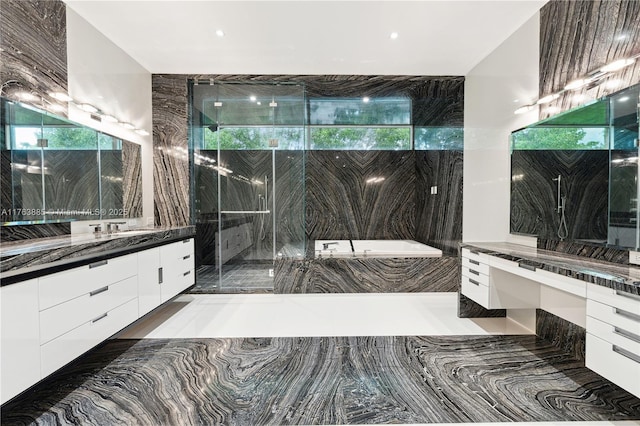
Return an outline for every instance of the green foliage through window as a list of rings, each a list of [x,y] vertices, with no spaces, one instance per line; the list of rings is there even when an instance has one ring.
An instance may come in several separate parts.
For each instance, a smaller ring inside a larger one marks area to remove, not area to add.
[[[512,133],[512,146],[514,150],[589,150],[608,149],[607,129],[600,127],[531,127]]]
[[[411,129],[408,127],[380,127],[376,128],[368,127],[350,127],[346,128],[334,127],[312,127],[310,131],[310,148],[318,150],[344,150],[348,149],[357,150],[411,150]]]

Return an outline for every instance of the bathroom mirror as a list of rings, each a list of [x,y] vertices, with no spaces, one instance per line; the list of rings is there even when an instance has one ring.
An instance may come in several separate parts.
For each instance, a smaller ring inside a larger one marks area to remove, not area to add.
[[[0,145],[1,190],[0,211],[2,226],[21,224],[138,217],[142,215],[141,163],[140,146],[29,106],[2,98]]]
[[[531,235],[544,239],[571,241],[627,248],[638,248],[638,109],[640,85],[636,85],[606,97],[539,122],[511,134],[511,233]]]

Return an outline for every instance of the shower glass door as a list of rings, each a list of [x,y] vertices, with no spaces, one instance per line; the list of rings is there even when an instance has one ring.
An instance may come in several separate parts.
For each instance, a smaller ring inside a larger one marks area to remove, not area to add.
[[[302,86],[294,85],[215,83],[205,86],[208,95],[199,95],[201,84],[193,87],[194,101],[202,102],[201,126],[191,136],[202,140],[203,149],[195,153],[196,166],[194,192],[197,230],[207,228],[203,233],[213,234],[211,223],[215,221],[215,243],[201,257],[209,274],[198,273],[196,289],[207,279],[217,278],[217,283],[210,285],[214,292],[271,292],[274,285],[274,261],[276,257],[302,254],[304,249],[304,91]],[[210,165],[209,170],[198,170],[198,161]],[[210,226],[198,226],[199,219]]]

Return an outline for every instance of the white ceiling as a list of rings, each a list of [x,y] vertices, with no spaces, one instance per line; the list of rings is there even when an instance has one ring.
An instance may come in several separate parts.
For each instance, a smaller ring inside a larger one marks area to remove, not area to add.
[[[423,1],[270,1],[64,0],[70,7],[152,73],[221,74],[341,74],[465,75],[478,63],[536,13],[547,0],[507,0],[495,1],[473,0]],[[400,36],[394,41],[388,37],[394,30]],[[225,37],[221,38],[215,35],[217,29],[225,31]]]

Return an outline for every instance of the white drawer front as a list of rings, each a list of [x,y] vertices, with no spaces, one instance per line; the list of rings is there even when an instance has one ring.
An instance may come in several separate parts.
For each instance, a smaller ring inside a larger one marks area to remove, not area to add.
[[[137,277],[135,276],[113,284],[97,289],[92,292],[55,306],[40,312],[40,342],[43,344],[75,328],[136,297],[137,293]]]
[[[592,317],[587,317],[586,322],[586,326],[587,332],[592,334],[600,338],[605,341],[618,346],[632,353],[640,355],[640,334],[633,333],[620,327],[615,326],[601,321]]]
[[[625,311],[640,315],[640,296],[635,295],[595,284],[588,284],[587,289],[587,297],[605,304],[625,310]]]
[[[87,322],[67,333],[49,342],[41,347],[41,365],[43,377],[48,375],[98,344],[136,320],[138,311],[137,300],[134,299],[108,312],[106,316],[94,322],[92,321]]]
[[[475,284],[470,282],[469,278],[463,275],[461,279],[461,290],[462,294],[471,299],[482,306],[488,309],[489,307],[489,287],[481,284]]]
[[[193,269],[194,269],[194,254],[187,254],[178,259],[177,264],[177,270],[183,272],[189,271]]]
[[[462,267],[467,268],[486,275],[489,275],[489,264],[481,262],[474,259],[469,259],[462,256]]]
[[[482,263],[488,263],[489,255],[482,253],[475,252],[467,248],[462,248],[461,255],[466,258],[478,261]]]
[[[137,275],[137,256],[133,254],[103,261],[39,278],[39,296],[40,310],[46,309],[57,304],[67,301],[110,284]]]
[[[490,283],[489,276],[479,272],[476,270],[463,266],[462,269],[462,275],[467,277],[471,280],[479,283],[488,287]]]
[[[193,238],[185,240],[175,243],[176,251],[176,256],[179,258],[189,255],[193,255],[194,251],[194,245]]]
[[[640,357],[636,354],[631,353],[595,336],[587,332],[586,339],[586,365],[587,367],[638,397],[640,397]]]
[[[640,315],[636,315],[627,311],[614,307],[589,299],[587,299],[586,311],[588,317],[592,317],[604,322],[623,329],[640,336]]]
[[[540,282],[545,285],[585,298],[586,294],[587,282],[548,271],[539,269],[538,268],[535,272]]]

